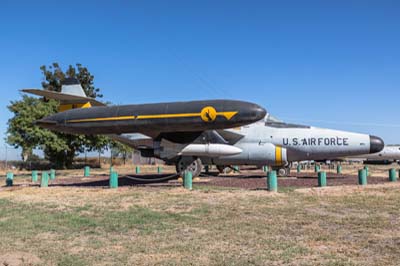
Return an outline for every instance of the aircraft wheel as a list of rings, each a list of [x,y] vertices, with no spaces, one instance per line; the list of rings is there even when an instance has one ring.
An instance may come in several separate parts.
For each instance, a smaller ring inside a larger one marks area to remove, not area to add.
[[[179,175],[183,176],[185,171],[190,171],[192,174],[192,178],[197,177],[200,175],[202,168],[202,164],[200,159],[191,157],[182,157],[176,164],[176,170]]]
[[[233,171],[232,168],[231,168],[227,166],[224,166],[220,165],[218,166],[217,167],[217,168],[219,172],[219,173],[224,174],[228,174],[232,172]]]
[[[278,169],[277,173],[279,177],[283,177],[288,176],[289,172],[289,168],[282,168]]]

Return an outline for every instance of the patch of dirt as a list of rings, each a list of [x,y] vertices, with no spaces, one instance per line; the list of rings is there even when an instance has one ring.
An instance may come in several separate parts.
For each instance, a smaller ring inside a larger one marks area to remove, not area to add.
[[[9,266],[31,265],[41,265],[42,260],[35,255],[30,253],[20,252],[11,252],[11,253],[0,255],[0,265]]]
[[[109,189],[109,178],[107,170],[93,171],[91,177],[83,177],[82,171],[59,171],[56,179],[49,182],[49,187],[52,188],[56,187],[63,191],[80,189],[88,194],[104,194],[112,193]],[[251,190],[261,190],[266,189],[266,174],[259,169],[247,169],[243,168],[240,173],[236,173],[217,176],[216,171],[209,174],[203,174],[201,178],[193,180],[193,186],[199,184],[203,185]],[[163,182],[145,183],[133,180],[131,177],[148,178],[148,179],[161,178],[173,175],[174,171],[168,168],[164,168],[163,174],[156,174],[155,168],[142,166],[142,173],[138,175],[132,175],[133,169],[127,168],[119,169],[120,174],[119,183],[119,193],[131,187],[160,188],[161,192],[167,188],[178,188],[182,187],[182,183],[177,180],[172,180]],[[298,174],[293,168],[290,177],[278,178],[278,184],[279,188],[313,188],[318,186],[317,175],[313,170],[307,169]],[[343,174],[337,174],[334,169],[328,169],[325,165],[322,170],[327,172],[327,184],[329,187],[334,186],[352,186],[358,184],[357,170],[362,168],[364,165],[347,165],[343,167]],[[395,166],[392,165],[388,166],[370,166],[369,169],[368,185],[388,183],[388,169]],[[15,192],[25,187],[38,187],[38,183],[32,184],[29,179],[16,179],[14,183],[15,187],[1,187],[0,191]],[[64,201],[64,196],[60,194],[57,200]],[[123,207],[128,208],[132,206],[130,202]],[[127,177],[123,174],[131,174]],[[94,193],[87,193],[92,190]],[[184,191],[177,192],[180,194]],[[44,191],[47,189],[40,189]]]

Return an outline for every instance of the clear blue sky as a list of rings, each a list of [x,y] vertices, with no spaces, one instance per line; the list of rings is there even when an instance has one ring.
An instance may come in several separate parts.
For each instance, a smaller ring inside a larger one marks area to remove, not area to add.
[[[79,62],[88,67],[95,76],[95,84],[102,89],[106,99],[116,103],[134,103],[219,98],[241,99],[256,102],[266,107],[271,113],[288,121],[374,134],[383,137],[387,143],[400,143],[399,100],[400,96],[400,1],[387,1],[66,1],[2,1],[0,11],[0,135],[5,137],[6,124],[11,114],[5,109],[9,102],[20,98],[19,89],[27,87],[39,87],[42,77],[38,66],[56,61],[65,66]],[[4,146],[4,141],[1,137],[0,146]]]

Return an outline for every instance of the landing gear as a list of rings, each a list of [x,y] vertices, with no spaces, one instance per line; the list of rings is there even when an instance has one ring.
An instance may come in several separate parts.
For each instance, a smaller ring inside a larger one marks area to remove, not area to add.
[[[200,159],[192,157],[181,157],[176,164],[176,171],[179,175],[183,176],[185,171],[188,171],[192,173],[192,176],[193,178],[199,176],[202,170],[202,164]]]
[[[288,167],[274,168],[276,167],[272,168],[272,169],[276,171],[278,176],[281,177],[285,177],[289,175],[290,173],[290,166],[286,166]]]

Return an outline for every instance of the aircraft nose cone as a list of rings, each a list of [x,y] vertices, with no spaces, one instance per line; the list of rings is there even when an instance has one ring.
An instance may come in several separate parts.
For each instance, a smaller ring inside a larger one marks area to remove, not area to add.
[[[256,119],[255,120],[257,121],[263,119],[266,115],[267,112],[266,109],[265,109],[260,106],[256,105],[253,109],[253,111],[255,115]]]
[[[384,141],[380,138],[376,136],[370,135],[370,153],[376,153],[381,151],[384,147]]]

